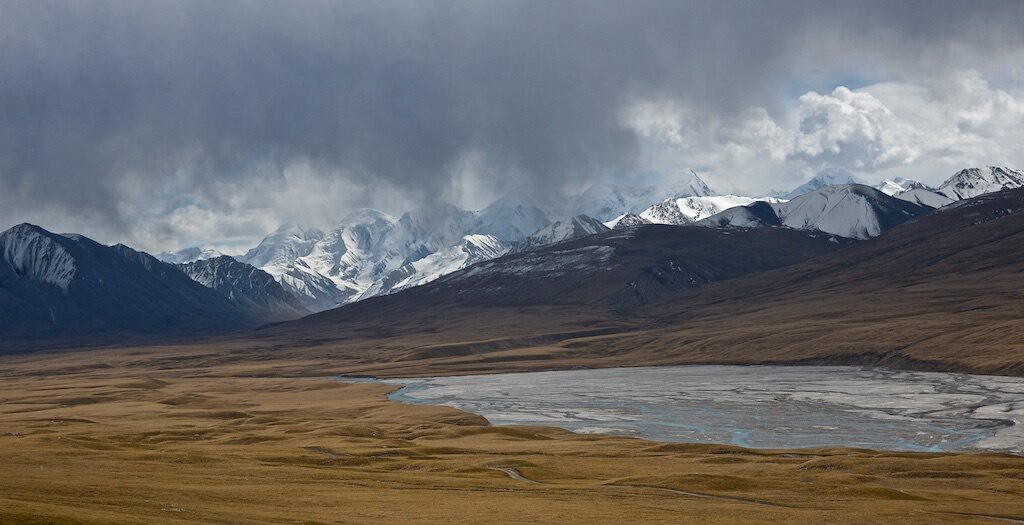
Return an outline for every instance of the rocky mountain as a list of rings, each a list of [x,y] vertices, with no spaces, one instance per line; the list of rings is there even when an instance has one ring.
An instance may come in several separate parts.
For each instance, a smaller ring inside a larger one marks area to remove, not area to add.
[[[936,189],[916,180],[897,177],[893,179],[885,179],[874,188],[890,196],[916,204],[932,208],[940,208],[955,201],[940,193]]]
[[[599,220],[586,215],[577,215],[571,219],[563,221],[557,221],[540,229],[527,238],[513,244],[511,251],[515,253],[535,249],[539,247],[579,238],[607,231],[611,229]]]
[[[847,238],[864,239],[877,236],[882,232],[928,211],[927,208],[891,197],[874,188],[857,184],[826,187],[798,196],[787,202],[729,210],[701,221],[702,225],[718,227],[783,226],[793,229],[819,231]]]
[[[855,184],[860,184],[861,182],[849,172],[840,168],[830,167],[824,169],[816,174],[813,178],[794,189],[785,196],[786,199],[793,199],[801,195],[815,191],[829,186]]]
[[[950,177],[936,191],[954,201],[978,196],[1003,190],[1024,187],[1024,172],[1006,167],[972,168],[964,169]]]
[[[387,287],[391,291],[396,291],[428,283],[436,279],[476,263],[493,259],[505,254],[509,249],[495,237],[486,235],[472,234],[464,236],[461,243],[435,252],[406,266],[406,271],[393,273],[390,277],[398,281]]]
[[[625,213],[610,221],[604,223],[605,226],[612,229],[619,229],[642,225],[645,224],[651,224],[651,222],[633,213]]]
[[[758,199],[731,195],[723,196],[706,196],[669,199],[648,208],[641,213],[640,217],[650,223],[680,225],[693,223],[734,207],[749,205],[757,201],[776,202],[782,202],[778,199],[767,197]]]
[[[282,285],[269,274],[248,264],[242,263],[229,256],[222,256],[198,260],[177,265],[183,272],[195,281],[220,293],[239,308],[248,313],[250,317],[265,322],[271,322],[295,319],[312,313],[302,306],[296,297],[284,289]]]
[[[262,317],[255,310],[241,306],[225,296],[196,282],[177,267],[123,245],[105,246],[80,235],[59,235],[29,224],[20,224],[0,234],[0,341],[47,340],[75,337],[78,342],[114,338],[197,334],[250,327],[262,323]]]
[[[953,175],[936,189],[915,180],[898,178],[893,180],[887,179],[875,187],[887,194],[906,201],[933,208],[940,208],[956,201],[981,195],[1024,186],[1024,173],[1010,168],[1003,167],[966,168]]]
[[[289,226],[269,236],[240,260],[258,267],[272,275],[289,291],[296,295],[306,309],[321,311],[367,297],[385,294],[433,279],[477,261],[503,254],[507,248],[496,236],[473,233],[480,225],[480,216],[449,205],[413,210],[397,218],[375,210],[359,210],[345,217],[331,231],[305,230]],[[529,219],[530,210],[518,207],[504,209],[517,217]]]

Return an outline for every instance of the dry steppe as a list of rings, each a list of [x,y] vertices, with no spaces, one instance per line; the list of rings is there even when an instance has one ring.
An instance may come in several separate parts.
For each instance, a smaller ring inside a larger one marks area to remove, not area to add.
[[[991,523],[1024,521],[1024,458],[989,454],[950,455],[890,453],[845,449],[813,450],[747,450],[728,446],[668,444],[616,437],[583,436],[552,428],[490,426],[483,418],[447,408],[404,405],[385,400],[391,386],[372,383],[346,384],[318,377],[273,377],[302,370],[309,376],[324,363],[266,358],[259,362],[214,359],[231,351],[176,355],[180,349],[151,347],[6,356],[0,362],[0,523],[245,523],[249,524],[408,523]]]

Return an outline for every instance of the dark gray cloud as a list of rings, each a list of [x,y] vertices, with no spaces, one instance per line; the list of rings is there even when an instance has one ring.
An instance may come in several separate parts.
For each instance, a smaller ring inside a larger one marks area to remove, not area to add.
[[[191,205],[218,215],[261,206],[288,220],[279,200],[266,197],[278,191],[288,167],[300,162],[336,192],[351,187],[343,207],[380,199],[379,188],[392,188],[412,201],[445,197],[466,181],[456,173],[467,156],[474,155],[476,184],[486,189],[524,192],[549,190],[638,169],[639,137],[620,123],[622,107],[638,98],[678,100],[712,114],[736,112],[754,103],[775,112],[801,74],[846,75],[856,72],[886,77],[925,73],[1020,44],[1024,2],[860,2],[853,6],[815,2],[595,2],[591,1],[283,2],[87,2],[7,1],[0,22],[0,227],[53,214],[63,225],[77,218],[119,240],[174,240],[175,225],[155,220],[143,234],[142,210],[169,212]],[[234,225],[239,236],[262,225],[244,220]],[[301,208],[302,192],[289,193]]]

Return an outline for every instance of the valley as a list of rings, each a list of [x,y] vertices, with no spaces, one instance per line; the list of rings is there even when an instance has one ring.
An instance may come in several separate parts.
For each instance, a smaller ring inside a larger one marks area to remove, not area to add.
[[[251,326],[259,315],[301,309],[271,272],[220,255],[172,265],[123,248],[111,252],[79,239],[25,227],[34,250],[8,250],[10,305],[37,275],[53,280],[68,274],[68,296],[92,273],[81,261],[110,260],[172,287],[156,299],[175,305],[179,294],[237,316],[238,329],[145,340],[111,337],[82,347],[8,341],[0,360],[0,445],[6,477],[0,483],[0,521],[16,523],[171,523],[556,522],[851,523],[886,520],[909,524],[1024,521],[1024,456],[1016,455],[1018,379],[900,372],[866,367],[1021,376],[1024,359],[1019,334],[1024,294],[1018,250],[1024,230],[1024,188],[987,193],[929,212],[906,207],[867,186],[843,185],[808,192],[802,203],[828,203],[806,214],[787,204],[763,201],[710,216],[804,217],[828,229],[856,210],[861,241],[814,227],[635,224],[613,228],[583,219],[551,225],[547,240],[413,286],[293,320]],[[70,273],[25,263],[46,250],[68,253]],[[506,383],[504,395],[443,394],[445,382],[489,388]],[[672,368],[665,365],[763,365],[720,369],[721,378],[699,379],[701,367]],[[566,388],[603,399],[596,405],[576,405]],[[550,384],[529,375],[559,370]],[[667,420],[637,418],[634,411],[666,415]],[[337,376],[380,376],[384,384]],[[95,294],[103,291],[102,280],[86,280]],[[785,377],[781,387],[753,382]],[[450,403],[471,412],[421,403]],[[442,395],[430,394],[430,381],[440,384]],[[686,403],[661,406],[658,397]]]

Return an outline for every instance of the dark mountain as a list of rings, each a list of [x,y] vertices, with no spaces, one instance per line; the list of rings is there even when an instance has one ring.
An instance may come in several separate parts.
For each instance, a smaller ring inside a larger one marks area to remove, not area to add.
[[[871,239],[856,242],[782,228],[722,229],[652,225],[613,231],[476,265],[432,284],[271,327],[246,336],[244,343],[258,354],[266,349],[345,364],[345,370],[392,375],[550,369],[577,366],[604,366],[731,363],[736,364],[782,363],[855,364],[1024,375],[1024,188],[981,196],[920,216]]]
[[[197,283],[177,267],[123,245],[105,246],[80,235],[58,235],[29,224],[21,224],[0,234],[0,340],[5,341],[0,347],[13,347],[15,341],[70,340],[81,343],[96,341],[118,341],[128,337],[201,334],[256,326],[263,320],[247,308],[238,305],[221,293]]]
[[[384,297],[372,298],[292,322],[275,325],[261,330],[257,337],[272,340],[334,345],[363,336],[382,337],[429,334],[428,340],[458,340],[464,337],[480,338],[537,335],[547,330],[578,330],[572,318],[625,320],[637,307],[674,297],[686,290],[790,264],[840,249],[854,241],[834,239],[822,234],[783,229],[724,230],[695,226],[644,225],[632,228],[605,232],[479,263],[427,284]],[[585,331],[597,325],[588,321],[583,323]]]
[[[221,256],[178,265],[183,272],[197,282],[220,293],[251,317],[262,321],[269,322],[295,319],[312,313],[301,305],[297,298],[287,291],[269,274],[248,264],[240,262],[229,256]]]
[[[1024,188],[983,195],[953,204],[902,225],[874,239],[854,244],[850,248],[785,268],[702,288],[681,301],[648,311],[658,330],[619,339],[613,345],[617,350],[644,353],[646,362],[795,362],[903,366],[984,373],[1024,374],[1024,235]]]
[[[627,213],[617,218],[614,222],[613,229],[622,229],[651,223],[651,222],[634,213]]]

